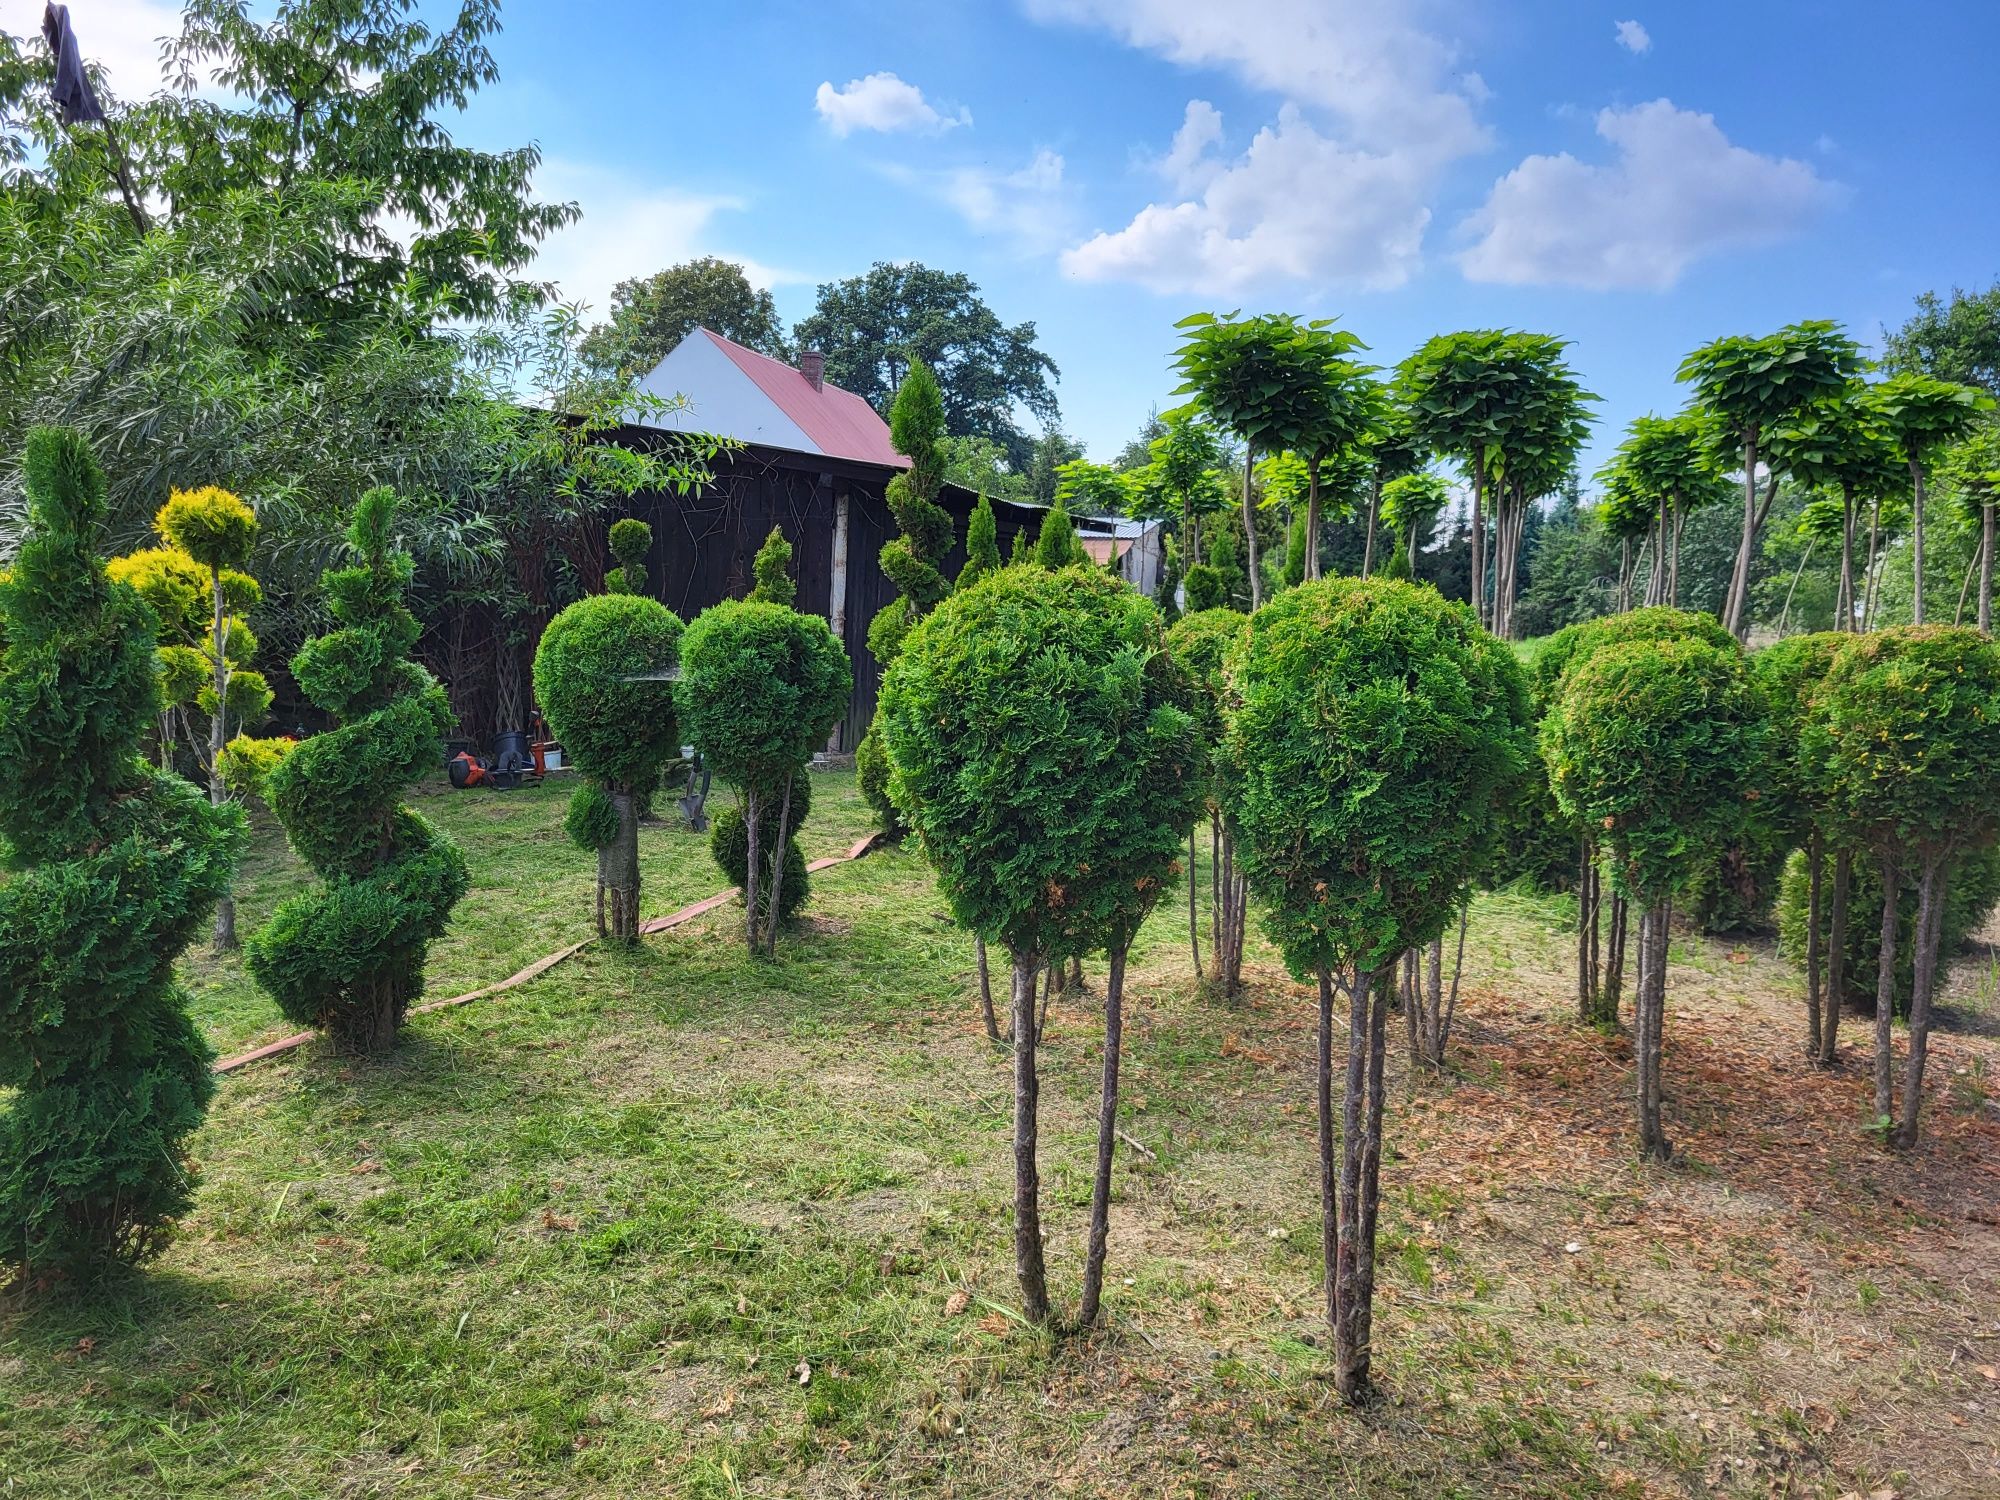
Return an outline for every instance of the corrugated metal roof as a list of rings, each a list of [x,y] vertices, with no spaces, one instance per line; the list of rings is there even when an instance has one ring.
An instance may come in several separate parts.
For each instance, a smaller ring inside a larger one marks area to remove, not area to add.
[[[888,425],[862,397],[825,382],[817,391],[800,371],[782,362],[747,348],[704,328],[690,335],[708,338],[827,456],[905,469],[910,461],[895,451]]]

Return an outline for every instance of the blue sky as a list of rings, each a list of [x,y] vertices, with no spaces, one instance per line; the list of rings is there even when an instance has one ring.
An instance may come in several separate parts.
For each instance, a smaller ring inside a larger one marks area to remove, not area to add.
[[[1832,316],[1868,340],[1906,316],[1916,292],[2000,277],[2000,159],[1991,66],[2000,49],[2000,4],[1674,0],[991,0],[777,0],[699,5],[513,0],[495,48],[503,80],[477,97],[461,131],[487,144],[539,143],[545,193],[579,201],[585,218],[544,253],[543,271],[601,310],[614,280],[707,252],[744,260],[791,320],[811,310],[816,284],[898,258],[969,272],[1003,320],[1033,320],[1060,369],[1064,424],[1107,458],[1168,393],[1173,320],[1193,309],[1283,310],[1342,319],[1387,365],[1434,331],[1499,324],[1563,334],[1585,383],[1602,395],[1599,455],[1631,416],[1680,404],[1672,373],[1682,352],[1714,335]],[[96,11],[129,46],[164,0],[71,0],[87,44]]]

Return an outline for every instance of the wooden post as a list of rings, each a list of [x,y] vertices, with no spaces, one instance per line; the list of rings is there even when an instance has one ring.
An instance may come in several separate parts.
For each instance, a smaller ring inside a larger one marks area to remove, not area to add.
[[[845,649],[846,606],[848,587],[849,529],[849,494],[844,486],[835,490],[835,514],[831,558],[831,575],[828,618],[832,633]],[[833,726],[826,747],[828,754],[838,753],[845,716]]]

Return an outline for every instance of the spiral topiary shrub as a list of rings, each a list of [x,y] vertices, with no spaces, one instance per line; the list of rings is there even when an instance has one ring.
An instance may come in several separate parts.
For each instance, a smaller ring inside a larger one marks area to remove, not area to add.
[[[269,799],[295,850],[320,878],[320,886],[287,899],[246,946],[250,972],[290,1019],[322,1030],[344,1051],[377,1052],[392,1046],[408,1008],[422,994],[424,959],[469,883],[463,855],[443,833],[400,801],[402,789],[436,767],[452,717],[442,688],[408,656],[421,630],[403,600],[413,570],[410,557],[392,547],[393,491],[378,487],[360,497],[348,536],[356,564],[326,571],[321,580],[337,628],[305,644],[292,661],[293,675],[305,697],[329,716],[334,727],[301,743],[269,772]]]
[[[625,593],[581,599],[562,610],[545,629],[532,666],[536,698],[566,754],[585,779],[575,791],[566,825],[573,840],[598,854],[596,914],[598,932],[629,944],[638,940],[640,885],[637,833],[642,801],[655,789],[662,768],[681,746],[671,674],[679,661],[684,627],[677,615],[655,600]]]
[[[759,848],[760,852],[759,889],[779,891],[779,921],[789,923],[804,907],[810,895],[810,879],[805,858],[795,837],[783,840],[784,868],[780,875],[774,853],[780,846],[778,822],[784,799],[764,799],[760,804]],[[749,890],[749,831],[741,806],[725,805],[713,819],[709,845],[714,862],[733,886]],[[810,813],[812,781],[810,774],[792,778],[789,818],[793,830],[802,827]]]
[[[1099,571],[1010,567],[957,594],[917,624],[884,681],[878,721],[891,767],[891,793],[920,841],[958,924],[1012,955],[1016,1263],[1027,1317],[1037,1323],[1050,1317],[1039,1212],[1036,977],[1052,959],[1108,950],[1104,1080],[1081,1322],[1095,1318],[1104,1262],[1125,953],[1137,927],[1176,875],[1183,833],[1199,806],[1204,779],[1185,678],[1167,655],[1159,614],[1143,596]]]
[[[80,434],[41,427],[29,433],[24,464],[29,524],[15,567],[0,585],[0,764],[0,851],[0,1089],[0,1192],[0,1256],[36,1279],[83,1275],[103,1263],[132,1261],[159,1249],[191,1200],[194,1178],[184,1150],[213,1093],[212,1054],[189,1018],[173,966],[229,883],[246,835],[240,810],[213,806],[186,781],[148,766],[140,750],[157,708],[154,619],[133,590],[111,582],[94,552],[104,508],[104,479]]]
[[[810,760],[844,712],[853,686],[847,654],[825,620],[772,602],[728,601],[706,611],[687,629],[678,694],[681,723],[718,775],[736,785],[744,807],[746,939],[751,949],[773,951],[783,915],[790,847],[811,798],[798,790]],[[771,829],[777,844],[768,844],[764,830]]]
[[[1295,976],[1317,979],[1319,1004],[1316,1070],[1325,1309],[1335,1345],[1335,1388],[1351,1401],[1368,1390],[1387,1011],[1400,956],[1439,935],[1488,861],[1496,833],[1495,807],[1513,791],[1529,749],[1525,686],[1510,653],[1488,641],[1468,607],[1444,601],[1433,589],[1393,580],[1324,579],[1287,590],[1255,613],[1230,662],[1229,787],[1251,892],[1265,911],[1265,928]],[[1335,1176],[1332,1071],[1333,998],[1337,982],[1349,995],[1349,1034],[1338,1185]]]

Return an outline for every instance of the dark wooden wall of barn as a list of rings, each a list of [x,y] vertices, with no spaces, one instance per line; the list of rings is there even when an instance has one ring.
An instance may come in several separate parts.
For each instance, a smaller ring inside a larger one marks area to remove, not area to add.
[[[717,468],[715,481],[695,496],[654,493],[636,497],[628,512],[653,526],[654,540],[648,563],[652,592],[686,621],[714,603],[748,594],[753,582],[752,561],[774,525],[792,545],[797,609],[829,618],[837,500],[845,494],[849,507],[848,574],[843,641],[853,668],[855,685],[837,748],[851,754],[873,717],[881,673],[866,645],[869,623],[897,594],[878,561],[883,546],[897,531],[885,500],[886,474],[853,466],[816,471],[811,456],[750,451]],[[963,563],[963,532],[977,497],[953,488],[940,497],[960,537],[944,570],[953,578]],[[995,509],[1003,559],[1010,552],[1015,531],[1038,522],[1038,514],[1003,505]]]

